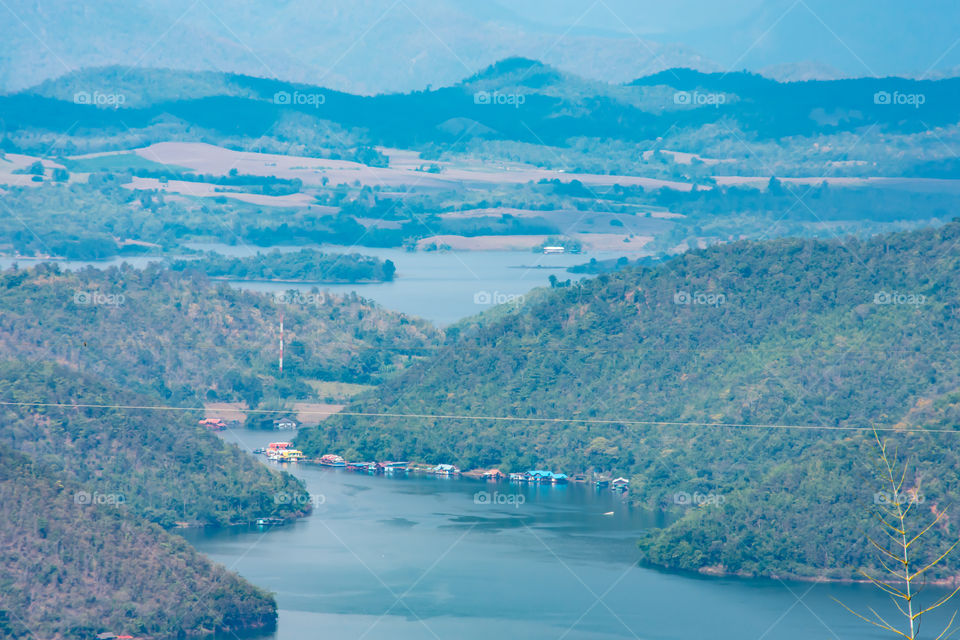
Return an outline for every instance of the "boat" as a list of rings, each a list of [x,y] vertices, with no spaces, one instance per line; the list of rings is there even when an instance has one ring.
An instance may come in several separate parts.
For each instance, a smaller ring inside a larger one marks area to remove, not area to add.
[[[522,473],[514,472],[509,474],[509,480],[515,482],[526,482],[530,480],[526,473]]]
[[[346,467],[346,461],[341,456],[334,454],[325,454],[320,458],[319,463],[324,466],[337,467]]]
[[[257,526],[274,526],[286,524],[284,519],[276,517],[265,517],[263,518],[258,518],[256,521]]]
[[[253,454],[262,454],[266,453],[266,449],[263,447],[259,447],[253,450]]]

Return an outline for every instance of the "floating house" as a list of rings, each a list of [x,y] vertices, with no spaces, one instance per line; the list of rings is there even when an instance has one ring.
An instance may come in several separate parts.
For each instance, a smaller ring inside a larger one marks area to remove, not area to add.
[[[320,459],[320,464],[324,466],[339,467],[346,467],[346,461],[341,456],[334,454],[324,454]]]
[[[367,473],[372,474],[376,473],[377,463],[375,462],[351,462],[346,465],[347,470]]]
[[[305,456],[303,452],[296,449],[289,448],[278,451],[278,455],[277,460],[285,462],[304,460]]]
[[[629,484],[629,480],[625,478],[619,477],[611,482],[611,486],[614,490],[625,491],[627,490]]]
[[[376,471],[381,473],[390,474],[407,471],[407,462],[386,461],[384,462],[379,462],[375,463]]]
[[[531,470],[526,473],[529,482],[558,484],[567,482],[567,478],[566,474],[560,473],[556,473],[546,470]]]
[[[460,470],[456,466],[449,464],[439,464],[434,467],[433,473],[438,476],[451,477],[460,475]]]

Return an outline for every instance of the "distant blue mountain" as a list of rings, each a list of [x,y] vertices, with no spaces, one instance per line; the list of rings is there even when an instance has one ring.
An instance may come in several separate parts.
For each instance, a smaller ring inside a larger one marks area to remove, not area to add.
[[[136,129],[169,118],[226,135],[260,136],[270,125],[291,112],[366,131],[373,143],[406,146],[478,136],[535,143],[560,144],[573,137],[611,138],[632,141],[653,139],[669,128],[691,129],[722,120],[759,139],[853,131],[870,125],[894,132],[914,132],[956,123],[960,80],[861,79],[780,83],[749,72],[725,74],[672,69],[619,86],[584,80],[531,60],[515,58],[499,62],[458,84],[434,90],[365,97],[324,88],[241,75],[112,69],[89,71],[0,99],[7,130],[92,131]],[[119,108],[104,108],[79,102],[96,101],[96,91],[121,93],[125,98]]]
[[[270,2],[263,0],[100,0],[83,4],[58,0],[6,0],[0,40],[0,90],[17,90],[84,68],[119,64],[201,71],[223,71],[317,84],[360,94],[406,91],[450,84],[501,59],[516,56],[534,58],[589,79],[620,82],[673,67],[688,67],[706,71],[774,69],[775,74],[799,64],[806,75],[833,68],[842,76],[944,74],[960,70],[960,47],[954,47],[960,7],[954,0],[925,0],[920,6],[896,0],[731,0],[719,3],[702,0],[604,0],[527,0],[523,3],[462,0],[281,0]]]

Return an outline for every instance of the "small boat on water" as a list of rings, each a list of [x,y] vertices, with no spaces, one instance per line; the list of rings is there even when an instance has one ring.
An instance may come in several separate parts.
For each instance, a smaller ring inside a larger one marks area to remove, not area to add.
[[[257,526],[263,527],[266,526],[276,526],[285,524],[285,520],[281,518],[275,517],[266,517],[264,518],[258,518],[256,521]]]
[[[320,458],[319,463],[324,466],[337,467],[346,467],[346,462],[343,457],[335,454],[325,454]]]
[[[262,454],[266,453],[267,450],[263,447],[259,447],[253,450],[254,455],[255,454]]]

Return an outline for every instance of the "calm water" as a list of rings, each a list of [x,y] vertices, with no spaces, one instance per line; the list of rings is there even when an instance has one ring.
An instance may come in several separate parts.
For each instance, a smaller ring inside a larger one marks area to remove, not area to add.
[[[428,319],[438,325],[447,325],[490,308],[493,303],[511,301],[535,288],[548,285],[551,273],[561,280],[582,278],[566,271],[568,267],[586,262],[593,258],[600,260],[619,257],[624,254],[603,252],[577,255],[544,255],[527,251],[437,252],[408,252],[401,249],[359,247],[353,251],[393,261],[397,267],[396,279],[389,283],[330,285],[317,285],[320,290],[336,293],[348,293],[353,291],[389,309]],[[262,282],[232,282],[236,286],[254,290],[276,292],[291,289],[289,284]],[[249,255],[256,252],[257,248],[223,245],[204,245],[206,249],[234,255]],[[331,252],[343,252],[345,247],[318,247]],[[310,286],[296,287],[307,292]]]
[[[617,495],[580,485],[535,488],[464,480],[371,476],[305,465],[287,465],[323,501],[309,518],[267,531],[247,528],[216,532],[189,532],[188,537],[202,552],[276,594],[281,612],[276,640],[329,637],[358,638],[516,638],[766,639],[881,638],[832,601],[833,595],[856,607],[890,607],[869,586],[716,579],[666,573],[637,566],[636,536],[657,521],[650,513],[629,508]],[[279,437],[275,434],[240,430],[223,436],[249,449]],[[515,504],[478,503],[475,495],[498,492]]]
[[[389,309],[424,318],[442,326],[484,311],[493,303],[510,301],[534,288],[547,285],[551,273],[561,280],[582,278],[566,272],[566,268],[594,259],[601,260],[620,257],[623,253],[599,252],[576,255],[548,255],[519,251],[449,252],[408,252],[401,249],[386,249],[357,247],[349,251],[392,260],[397,266],[396,280],[388,283],[332,285],[316,285],[320,290],[341,293],[355,292]],[[63,268],[78,269],[91,265],[100,268],[126,263],[139,268],[159,258],[134,257],[101,261],[57,261]],[[275,249],[258,247],[221,244],[189,244],[191,248],[214,251],[227,255],[246,256]],[[306,292],[313,287],[266,282],[231,282],[234,286],[252,290],[278,292],[296,288]],[[0,258],[0,268],[8,268],[14,263],[27,267],[39,261],[24,259]],[[322,250],[334,253],[344,253],[348,249],[341,246],[317,246]],[[292,251],[300,247],[274,247],[283,251]]]

